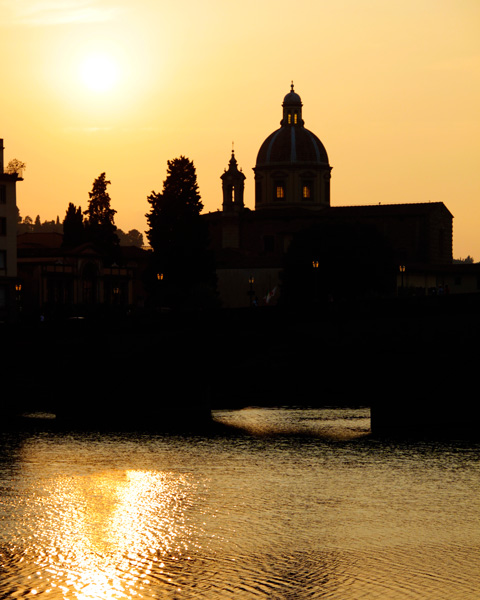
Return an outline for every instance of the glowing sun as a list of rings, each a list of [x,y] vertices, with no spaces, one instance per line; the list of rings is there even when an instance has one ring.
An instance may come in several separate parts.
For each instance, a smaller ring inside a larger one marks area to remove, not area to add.
[[[92,91],[99,92],[105,92],[110,90],[117,84],[119,77],[119,66],[113,57],[106,54],[92,54],[83,59],[80,65],[80,73],[81,79],[85,86]]]

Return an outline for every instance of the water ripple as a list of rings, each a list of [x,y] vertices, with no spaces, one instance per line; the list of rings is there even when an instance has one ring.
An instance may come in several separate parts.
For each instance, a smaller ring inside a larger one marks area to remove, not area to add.
[[[478,600],[480,587],[479,554],[480,468],[478,447],[378,442],[365,436],[362,412],[302,411],[253,409],[233,414],[224,411],[222,418],[233,425],[229,436],[84,435],[35,435],[19,441],[9,455],[8,445],[2,455],[12,462],[0,471],[0,598],[9,599],[43,597],[55,600],[173,600],[310,600],[318,598],[329,600]],[[329,435],[334,430],[351,432],[347,435]]]

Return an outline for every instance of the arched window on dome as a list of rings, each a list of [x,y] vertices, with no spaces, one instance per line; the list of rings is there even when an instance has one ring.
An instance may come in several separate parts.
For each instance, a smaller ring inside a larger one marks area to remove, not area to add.
[[[284,200],[286,195],[285,184],[282,182],[278,182],[278,180],[275,184],[275,199],[278,200]]]
[[[313,200],[313,182],[309,181],[304,181],[302,184],[302,200],[308,201]]]
[[[287,116],[287,121],[288,125],[291,125],[292,121],[292,116],[290,112],[289,112]]]
[[[294,117],[294,124],[296,125],[298,122],[298,115],[296,111],[295,110]]]

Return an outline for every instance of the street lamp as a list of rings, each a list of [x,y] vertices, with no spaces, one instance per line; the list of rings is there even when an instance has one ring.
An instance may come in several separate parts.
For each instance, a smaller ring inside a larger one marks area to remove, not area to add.
[[[318,277],[319,261],[317,260],[313,260],[312,263],[313,270],[314,276],[314,302],[317,303],[318,299]]]
[[[253,275],[251,275],[248,280],[249,284],[249,290],[248,294],[250,297],[250,306],[252,306],[254,293],[253,287],[255,279],[254,279]]]
[[[16,301],[18,310],[20,311],[22,310],[21,301],[21,295],[22,285],[20,282],[16,282],[15,284],[16,296]]]
[[[399,268],[399,270],[401,274],[401,290],[403,296],[404,286],[404,274],[406,269],[405,265],[400,265]]]

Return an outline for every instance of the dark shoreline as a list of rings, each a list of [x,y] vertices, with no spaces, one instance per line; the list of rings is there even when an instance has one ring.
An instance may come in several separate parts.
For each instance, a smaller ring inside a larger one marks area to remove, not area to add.
[[[379,408],[379,419],[390,419],[403,408],[430,416],[441,414],[441,402],[454,399],[465,403],[473,385],[478,361],[476,346],[480,331],[480,294],[331,304],[292,310],[270,307],[241,310],[141,315],[121,319],[108,317],[3,326],[0,330],[6,351],[4,363],[12,395],[2,402],[3,422],[27,411],[48,410],[81,427],[94,413],[104,420],[115,410],[140,427],[150,428],[163,421],[200,423],[208,414],[209,408],[231,408],[249,405],[369,405]],[[479,412],[476,407],[467,420],[474,428],[480,424]]]

